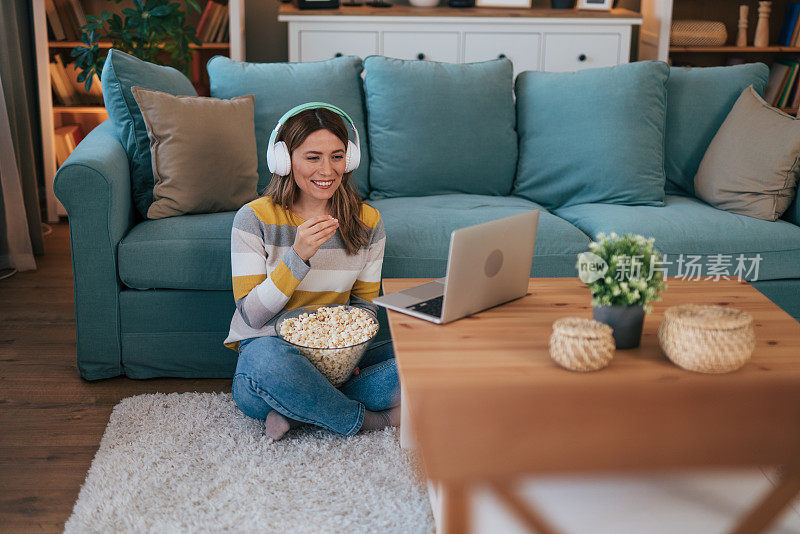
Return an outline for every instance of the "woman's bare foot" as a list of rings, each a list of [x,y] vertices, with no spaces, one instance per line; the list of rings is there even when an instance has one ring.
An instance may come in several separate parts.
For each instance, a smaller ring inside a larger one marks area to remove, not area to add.
[[[400,423],[400,406],[381,411],[373,411],[365,410],[364,418],[361,429],[362,431],[373,430],[379,430],[389,426],[398,427]]]
[[[287,418],[275,410],[271,410],[267,415],[265,422],[265,435],[270,438],[276,441],[280,440],[286,433],[290,429],[302,425],[302,422]]]

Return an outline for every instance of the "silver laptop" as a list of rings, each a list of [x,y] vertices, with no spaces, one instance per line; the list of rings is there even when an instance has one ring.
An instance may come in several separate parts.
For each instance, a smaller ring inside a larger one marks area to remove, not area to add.
[[[469,315],[523,296],[527,293],[532,263],[539,213],[538,209],[480,224],[455,230],[451,234],[446,277],[408,289],[375,298],[371,301],[387,308],[440,324],[445,324]]]

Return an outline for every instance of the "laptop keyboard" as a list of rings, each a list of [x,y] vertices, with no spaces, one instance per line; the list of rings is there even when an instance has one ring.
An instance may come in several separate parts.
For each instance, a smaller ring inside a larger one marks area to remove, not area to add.
[[[441,317],[443,300],[443,295],[406,307],[409,309],[437,317]]]

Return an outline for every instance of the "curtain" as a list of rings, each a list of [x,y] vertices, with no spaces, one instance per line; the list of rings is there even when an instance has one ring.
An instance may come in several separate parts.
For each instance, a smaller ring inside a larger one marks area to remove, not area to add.
[[[0,269],[12,268],[19,271],[36,269],[34,254],[43,254],[43,243],[39,200],[40,168],[35,154],[40,150],[38,140],[38,121],[32,122],[37,116],[35,111],[38,107],[35,77],[30,2],[23,0],[1,0],[0,8],[0,69],[0,212]]]

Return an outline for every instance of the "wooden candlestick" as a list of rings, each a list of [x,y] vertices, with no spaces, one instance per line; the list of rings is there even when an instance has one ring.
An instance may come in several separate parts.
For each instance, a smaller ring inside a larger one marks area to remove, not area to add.
[[[756,47],[765,47],[769,46],[769,17],[771,10],[771,1],[760,1],[758,12],[759,16],[755,34],[754,45]]]
[[[740,5],[739,8],[738,35],[737,33],[736,47],[747,47],[747,32],[748,24],[749,6],[745,5]]]

